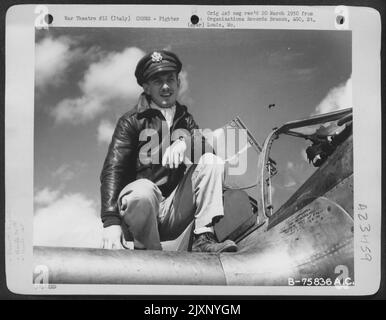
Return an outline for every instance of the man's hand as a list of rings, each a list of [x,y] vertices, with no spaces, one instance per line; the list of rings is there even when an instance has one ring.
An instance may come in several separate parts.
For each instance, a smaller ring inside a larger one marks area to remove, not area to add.
[[[103,229],[103,235],[101,247],[104,249],[123,249],[121,242],[121,238],[122,232],[121,226],[117,225],[113,225]]]
[[[176,168],[184,161],[185,153],[187,146],[184,140],[182,139],[178,139],[171,145],[167,148],[164,155],[162,159],[162,163],[163,167],[168,165],[171,169]]]

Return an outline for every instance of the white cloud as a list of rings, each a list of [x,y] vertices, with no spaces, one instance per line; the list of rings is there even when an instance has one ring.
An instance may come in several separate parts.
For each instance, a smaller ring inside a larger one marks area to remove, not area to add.
[[[62,182],[67,182],[73,179],[77,176],[79,176],[87,165],[83,162],[79,161],[75,161],[75,162],[70,165],[71,164],[63,164],[59,166],[56,170],[52,172],[52,176],[54,179],[58,179]]]
[[[274,196],[276,191],[276,189],[272,184],[271,186],[271,195]]]
[[[102,120],[99,125],[98,128],[98,134],[97,139],[98,137],[98,142],[103,143],[110,143],[114,130],[115,129],[114,124],[106,120]]]
[[[289,169],[293,169],[294,167],[294,163],[290,161],[287,163],[287,168]]]
[[[190,105],[194,102],[193,101],[190,97],[189,94],[189,86],[188,75],[186,71],[181,71],[179,75],[179,78],[181,82],[180,86],[179,95],[178,99],[180,103]]]
[[[62,181],[68,181],[72,180],[75,176],[75,172],[72,170],[68,164],[64,164],[60,166],[53,172],[52,171],[52,175],[54,178],[58,178]]]
[[[78,55],[79,51],[75,50],[71,50],[71,43],[70,39],[66,37],[62,37],[55,39],[48,37],[43,39],[38,43],[36,44],[35,57],[35,78],[37,89],[45,89],[50,86],[56,86],[62,83],[68,68],[71,63]]]
[[[35,203],[39,205],[46,205],[51,203],[57,199],[59,195],[59,191],[57,190],[50,190],[52,189],[45,187],[47,188],[41,189],[43,190],[38,191],[34,198]]]
[[[287,166],[285,170],[283,187],[288,188],[289,188],[293,187],[297,185],[295,178],[297,175],[297,165],[290,161],[288,161],[287,164]]]
[[[283,179],[279,182],[283,188],[293,188],[298,187],[302,184],[310,177],[314,170],[312,168],[308,163],[306,159],[305,149],[302,148],[298,157],[295,162],[288,161],[286,165],[283,165],[283,170],[279,169],[279,176]],[[304,163],[303,160],[307,162],[307,164]]]
[[[129,102],[137,99],[142,89],[138,85],[135,78],[134,73],[137,62],[144,54],[140,49],[134,47],[130,47],[120,52],[114,52],[107,55],[98,61],[90,65],[79,85],[82,93],[82,95],[76,98],[66,99],[62,100],[54,109],[52,113],[58,123],[68,122],[74,124],[84,123],[93,119],[108,110],[112,110],[126,106]]]
[[[296,186],[297,184],[290,176],[288,180],[288,181],[285,182],[284,187],[286,188],[290,188]]]
[[[308,165],[309,163],[308,157],[307,155],[306,148],[302,148],[301,153],[301,157]]]
[[[179,75],[180,81],[180,85],[179,96],[181,97],[185,95],[188,89],[188,76],[186,71],[181,71]]]
[[[34,236],[34,245],[65,247],[85,247],[98,248],[101,242],[103,226],[100,219],[97,214],[97,211],[93,202],[80,193],[73,193],[64,195],[56,199],[37,210],[34,216],[33,234]]]
[[[315,109],[315,112],[312,114],[321,114],[334,111],[340,110],[346,108],[352,107],[352,81],[351,77],[345,82],[336,87],[331,89],[323,100],[319,104]]]

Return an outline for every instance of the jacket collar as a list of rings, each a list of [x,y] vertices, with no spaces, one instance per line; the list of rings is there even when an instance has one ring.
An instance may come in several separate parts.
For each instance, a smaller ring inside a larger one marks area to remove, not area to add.
[[[142,93],[139,98],[137,105],[137,109],[138,119],[145,118],[150,118],[160,114],[162,113],[158,110],[150,107],[150,102],[148,98],[145,93]],[[176,106],[175,119],[178,119],[184,115],[187,111],[187,110],[186,106],[179,104],[176,100]]]

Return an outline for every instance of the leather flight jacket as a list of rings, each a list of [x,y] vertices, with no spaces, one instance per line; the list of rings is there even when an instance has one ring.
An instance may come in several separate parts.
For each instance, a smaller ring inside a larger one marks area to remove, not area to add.
[[[138,179],[143,178],[149,179],[158,186],[165,198],[169,195],[183,178],[186,168],[183,162],[176,170],[162,166],[162,156],[168,146],[175,140],[184,135],[180,132],[189,134],[186,140],[192,162],[205,152],[213,152],[211,146],[207,144],[201,133],[197,131],[198,127],[191,114],[187,111],[187,107],[176,102],[176,110],[171,129],[168,128],[165,118],[159,110],[150,107],[150,100],[143,92],[136,106],[122,116],[118,121],[107,154],[100,177],[101,183],[101,217],[104,227],[115,225],[122,225],[117,202],[120,192],[126,185]],[[150,161],[143,161],[140,155],[149,143],[149,139],[157,142],[156,147],[148,150],[144,157]],[[151,134],[158,135],[157,140],[152,140]],[[197,149],[197,142],[202,145],[194,155]],[[151,161],[155,156],[158,161]]]

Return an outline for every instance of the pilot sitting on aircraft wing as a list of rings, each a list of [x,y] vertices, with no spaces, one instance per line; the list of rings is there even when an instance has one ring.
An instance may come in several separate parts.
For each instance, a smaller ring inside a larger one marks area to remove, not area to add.
[[[180,86],[179,75],[182,65],[178,57],[172,52],[161,50],[149,53],[138,62],[135,73],[139,85],[143,87],[143,91],[136,106],[120,118],[116,126],[101,173],[101,216],[104,227],[102,247],[108,249],[121,249],[121,235],[127,240],[134,240],[134,249],[143,249],[162,250],[160,241],[175,240],[194,219],[194,235],[192,252],[230,252],[238,250],[236,244],[230,240],[218,242],[214,233],[213,224],[224,215],[222,195],[223,188],[224,162],[211,152],[201,152],[197,160],[188,169],[185,164],[188,152],[198,152],[196,146],[205,142],[202,136],[197,131],[198,127],[186,106],[180,104],[176,101]],[[152,133],[157,135],[156,144],[150,151],[152,162],[143,155]],[[160,161],[154,161],[153,153],[158,150]],[[179,133],[187,132],[188,136]]]

